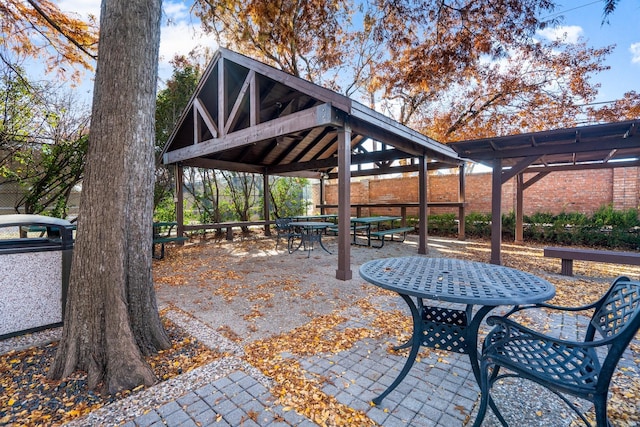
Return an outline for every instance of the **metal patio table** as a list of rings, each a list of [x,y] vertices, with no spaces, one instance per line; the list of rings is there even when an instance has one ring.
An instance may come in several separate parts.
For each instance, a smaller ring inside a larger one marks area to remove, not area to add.
[[[308,257],[310,257],[310,253],[314,246],[314,242],[318,242],[322,249],[331,255],[331,253],[324,245],[322,241],[322,235],[324,231],[331,223],[327,222],[301,221],[296,222],[291,222],[290,226],[300,230],[301,240],[299,245],[289,253],[291,253],[303,246],[305,250],[308,250]]]
[[[478,357],[478,333],[481,322],[491,310],[499,306],[513,306],[543,302],[555,296],[555,287],[547,281],[529,273],[502,266],[458,259],[411,256],[407,257],[379,259],[367,262],[359,268],[360,276],[369,283],[398,293],[408,305],[413,319],[413,331],[410,341],[394,349],[411,348],[407,361],[397,378],[384,392],[372,401],[377,405],[394,389],[400,384],[411,368],[422,345],[439,349],[468,354],[475,377],[479,384],[480,375]],[[440,301],[462,304],[467,307],[463,310],[433,305],[425,305],[424,300]],[[474,305],[479,306],[474,315]]]

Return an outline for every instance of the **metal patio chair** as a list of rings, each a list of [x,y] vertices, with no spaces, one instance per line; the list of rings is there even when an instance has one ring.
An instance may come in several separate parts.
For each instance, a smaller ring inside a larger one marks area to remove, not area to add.
[[[287,241],[287,249],[289,253],[291,253],[294,239],[299,236],[299,233],[296,233],[292,224],[292,219],[284,217],[286,218],[277,218],[275,221],[275,228],[277,233],[276,240],[276,245],[275,249],[277,250],[280,239],[284,237]]]
[[[605,294],[595,303],[580,307],[562,307],[546,304],[517,308],[505,316],[492,316],[487,319],[488,324],[496,327],[486,336],[481,357],[481,404],[473,427],[480,426],[486,414],[487,406],[490,402],[490,389],[495,382],[504,377],[519,377],[536,382],[553,392],[575,411],[587,426],[591,426],[585,416],[565,395],[571,395],[593,402],[595,409],[597,427],[608,427],[607,406],[607,396],[610,383],[620,358],[640,327],[640,282],[624,277],[618,277]],[[539,307],[575,312],[586,310],[594,310],[583,341],[568,341],[544,335],[507,318],[512,312]],[[493,408],[502,425],[508,425],[497,408]]]

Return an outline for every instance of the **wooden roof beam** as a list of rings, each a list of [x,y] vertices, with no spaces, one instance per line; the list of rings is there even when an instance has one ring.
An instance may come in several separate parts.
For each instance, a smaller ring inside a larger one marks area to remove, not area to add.
[[[503,184],[510,179],[516,175],[524,170],[533,163],[540,158],[537,156],[530,156],[520,160],[513,166],[509,169],[502,172],[501,176],[501,180],[502,184]]]
[[[250,145],[254,143],[272,139],[279,135],[298,132],[320,126],[334,125],[338,126],[342,124],[342,119],[332,107],[331,104],[322,104],[313,108],[295,113],[288,116],[258,124],[254,126],[236,131],[223,136],[199,143],[199,144],[181,148],[164,154],[164,164],[170,164],[191,158],[209,155],[218,152]]]
[[[213,138],[217,138],[219,133],[215,122],[204,105],[199,98],[196,97],[193,102],[194,128],[194,144],[201,142],[202,133],[202,129],[200,127],[200,117],[207,127]]]
[[[640,149],[640,138],[635,137],[621,142],[621,138],[609,139],[605,140],[601,139],[595,139],[581,142],[580,144],[566,144],[548,145],[533,147],[506,149],[496,152],[488,151],[480,153],[464,154],[476,161],[490,160],[498,158],[503,159],[518,157],[562,154],[579,153],[597,151],[607,151],[620,148],[631,149]]]
[[[250,70],[235,101],[227,121],[225,124],[225,134],[229,133],[229,132],[236,124],[239,118],[239,111],[242,104],[246,96],[248,91],[255,80],[255,71]]]
[[[591,164],[580,163],[576,164],[552,165],[545,167],[537,166],[533,166],[524,170],[523,172],[532,173],[536,173],[542,170],[551,172],[580,170],[597,169],[607,169],[625,167],[636,167],[640,166],[640,160],[636,159],[631,160],[602,163],[589,163]]]
[[[608,153],[608,155],[603,159],[603,163],[607,163],[614,157],[618,150],[616,149],[612,150]]]
[[[204,158],[194,158],[192,159],[188,159],[179,163],[183,166],[187,166],[208,169],[215,169],[251,173],[260,174],[264,174],[264,168],[259,166],[248,164],[224,161]]]
[[[549,171],[542,171],[537,174],[533,177],[523,183],[523,190],[525,190],[546,176],[552,172]]]

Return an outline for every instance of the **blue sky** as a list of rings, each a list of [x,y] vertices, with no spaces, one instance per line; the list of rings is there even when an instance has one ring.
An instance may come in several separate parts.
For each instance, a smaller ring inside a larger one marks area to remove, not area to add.
[[[565,0],[558,3],[555,15],[563,15],[562,27],[539,34],[540,37],[553,37],[557,34],[566,34],[569,42],[581,36],[591,46],[596,48],[614,44],[616,48],[606,61],[611,69],[596,76],[593,80],[601,84],[600,92],[597,101],[604,102],[621,98],[625,92],[633,90],[640,92],[640,27],[637,20],[640,15],[640,0],[620,0],[615,11],[609,18],[609,24],[601,25],[604,0]],[[203,36],[200,32],[197,20],[189,14],[190,1],[172,1],[164,0],[163,5],[164,15],[160,51],[161,59],[159,72],[162,80],[170,77],[172,69],[168,61],[177,53],[185,54],[198,45],[214,47],[215,43],[212,37]],[[58,2],[62,10],[75,12],[84,17],[90,14],[99,15],[100,0],[62,0]],[[90,91],[89,87],[85,85],[84,90]]]
[[[603,1],[584,0],[580,1],[566,0],[558,4],[557,12],[564,16],[562,24],[564,29],[569,28],[568,32],[583,37],[589,46],[596,47],[602,47],[613,44],[617,45],[614,51],[608,58],[607,63],[611,69],[596,76],[594,80],[602,85],[599,93],[598,101],[609,101],[621,98],[625,92],[633,90],[640,93],[640,27],[637,20],[640,15],[640,0],[621,0],[618,4],[614,13],[609,16],[609,23],[601,25],[602,19]]]

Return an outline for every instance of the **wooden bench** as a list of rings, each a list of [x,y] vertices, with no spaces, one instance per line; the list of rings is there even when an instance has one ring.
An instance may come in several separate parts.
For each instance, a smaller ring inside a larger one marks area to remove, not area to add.
[[[194,225],[185,225],[184,228],[185,231],[202,231],[213,230],[220,231],[224,230],[226,236],[226,240],[233,241],[233,228],[235,227],[239,228],[253,226],[264,226],[268,224],[274,224],[274,221],[241,221],[237,222],[231,222],[213,223]]]
[[[373,237],[377,237],[381,242],[381,246],[373,246],[377,248],[380,248],[384,246],[385,236],[391,236],[390,240],[393,241],[393,235],[402,235],[402,239],[401,242],[405,240],[407,232],[414,231],[414,227],[402,227],[386,230],[373,231],[369,234]]]
[[[640,265],[640,253],[634,252],[627,252],[571,248],[561,247],[544,247],[544,257],[561,258],[561,275],[573,276],[573,260],[590,261],[605,263],[636,265]]]
[[[187,237],[177,236],[172,236],[171,233],[172,229],[177,226],[177,222],[155,222],[153,225],[152,256],[155,259],[163,259],[165,252],[165,244],[175,242],[183,242],[189,239]],[[157,256],[155,247],[159,244],[160,246],[160,252]]]

